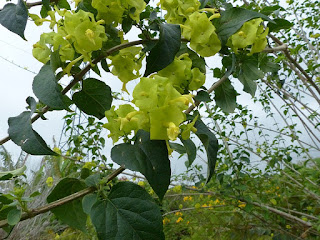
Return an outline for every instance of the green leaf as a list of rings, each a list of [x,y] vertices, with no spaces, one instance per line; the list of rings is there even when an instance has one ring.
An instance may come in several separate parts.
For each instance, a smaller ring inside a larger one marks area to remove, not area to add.
[[[167,66],[173,61],[176,54],[179,51],[181,43],[181,30],[179,25],[169,24],[160,24],[160,37],[157,43],[152,49],[147,57],[146,70],[144,76],[147,76],[153,73],[161,70]]]
[[[64,223],[69,225],[70,227],[78,229],[86,233],[86,224],[87,216],[84,212],[82,206],[82,199],[77,199],[70,202],[62,205],[55,208],[51,210],[59,220],[60,220]],[[52,191],[47,198],[47,202],[50,203],[70,195],[81,190],[85,188],[85,184],[79,180],[74,178],[64,178],[58,183]]]
[[[131,19],[129,15],[123,19],[122,22],[122,28],[124,32],[124,33],[128,33],[131,29],[133,24],[133,20]]]
[[[72,98],[77,107],[84,112],[89,115],[93,115],[99,119],[102,119],[105,115],[105,111],[110,109],[112,101],[111,88],[103,82],[93,78],[89,78],[84,80],[82,84],[82,90],[73,94]]]
[[[162,218],[159,207],[154,203],[152,198],[142,187],[130,182],[119,182],[112,188],[107,200],[99,201],[93,205],[90,216],[97,232],[98,238],[102,240],[118,239],[125,240],[165,240],[162,227]]]
[[[134,145],[127,143],[120,144],[113,147],[111,151],[111,157],[113,161],[120,165],[124,165],[128,169],[142,173],[146,178],[153,189],[160,199],[162,199],[167,190],[170,183],[171,172],[170,163],[168,156],[167,147],[165,141],[161,140],[150,140],[149,133],[142,130],[139,130],[136,135],[136,141]]]
[[[186,152],[186,150],[184,146],[180,144],[176,143],[169,142],[169,144],[170,148],[179,153],[180,154],[185,154]]]
[[[21,210],[19,209],[13,208],[15,209],[13,209],[8,212],[7,219],[9,225],[13,226],[15,225],[20,221],[21,217]]]
[[[33,155],[58,155],[50,149],[45,142],[37,132],[33,130],[31,123],[31,117],[34,112],[36,108],[36,102],[32,97],[28,97],[27,100],[31,108],[31,111],[26,111],[22,112],[19,116],[9,118],[8,121],[9,127],[8,132],[10,137],[13,142],[21,147],[23,151]]]
[[[97,11],[96,9],[92,7],[91,2],[92,4],[92,0],[82,0],[82,2],[81,0],[79,4],[78,4],[76,12],[78,12],[80,10],[87,11],[85,12],[90,12],[94,14],[96,16],[98,12]]]
[[[207,91],[201,90],[200,90],[194,98],[196,101],[203,102],[210,102],[212,101],[210,97],[210,95]]]
[[[23,167],[10,171],[0,172],[0,180],[7,180],[12,178],[15,177],[22,175],[26,169],[26,168],[25,164]]]
[[[18,35],[25,40],[26,40],[24,34],[25,28],[27,23],[28,15],[28,11],[25,4],[23,0],[19,0],[17,4],[18,5],[11,3],[7,3],[0,12],[0,24],[12,32]]]
[[[93,193],[91,194],[89,194],[83,197],[82,202],[83,211],[87,214],[90,214],[92,206],[98,201],[98,197],[97,194]]]
[[[107,63],[105,58],[101,60],[101,66],[105,72],[110,72],[110,70]]]
[[[236,91],[232,85],[229,79],[227,79],[219,86],[214,90],[215,92],[215,96],[214,98],[218,107],[220,107],[224,112],[231,113],[234,111],[237,105],[236,100],[236,96],[238,95]]]
[[[265,73],[271,72],[273,73],[277,73],[281,68],[279,64],[275,63],[273,58],[268,56],[267,54],[259,54],[259,68]]]
[[[101,178],[99,173],[97,173],[92,175],[91,175],[85,179],[85,184],[89,187],[94,187],[98,186],[99,182],[100,182]]]
[[[61,92],[61,88],[59,84],[57,82],[54,72],[51,66],[49,65],[44,65],[40,70],[38,74],[34,77],[33,84],[33,91],[34,93],[41,102],[56,110],[60,110],[68,108],[68,107]]]
[[[288,21],[289,20],[281,19],[274,19],[274,22],[276,23],[268,23],[267,27],[269,27],[269,32],[277,32],[282,29],[289,29],[294,25],[293,23]]]
[[[258,61],[252,58],[250,59],[251,58],[244,60],[241,65],[238,77],[239,81],[240,80],[244,87],[244,91],[250,94],[254,97],[257,86],[256,82],[253,80],[262,79],[264,75],[262,71],[258,69]]]
[[[62,62],[61,61],[59,52],[60,48],[59,49],[51,53],[50,58],[50,65],[52,68],[53,72],[55,72],[58,68],[62,66]]]
[[[209,182],[212,177],[214,173],[216,163],[217,159],[218,147],[218,141],[216,137],[215,136],[202,121],[202,120],[198,119],[194,125],[196,129],[197,129],[196,134],[201,141],[205,148],[207,154],[208,164],[207,177],[207,181],[205,182]]]
[[[239,30],[245,22],[255,18],[261,18],[267,21],[271,21],[272,23],[272,20],[266,16],[260,13],[242,8],[238,8],[234,7],[235,8],[230,8],[225,11],[221,12],[221,18],[217,19],[217,31],[216,31],[223,45],[227,43],[228,38]]]
[[[59,9],[63,8],[69,10],[71,10],[71,8],[68,2],[66,1],[68,0],[59,0],[57,4],[58,8],[61,8]]]
[[[281,6],[277,5],[273,6],[268,6],[263,8],[260,12],[265,15],[269,15],[273,13],[274,12],[284,11],[284,10]]]
[[[185,162],[186,167],[189,168],[193,163],[196,157],[196,155],[197,149],[195,145],[191,139],[183,140],[181,137],[180,139],[184,146],[186,150],[188,157],[188,161]]]

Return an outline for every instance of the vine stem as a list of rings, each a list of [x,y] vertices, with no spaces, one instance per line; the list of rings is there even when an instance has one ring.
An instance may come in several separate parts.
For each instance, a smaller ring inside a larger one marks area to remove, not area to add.
[[[283,51],[288,60],[303,74],[307,81],[312,86],[313,86],[316,91],[320,94],[320,89],[315,83],[312,79],[312,77],[308,75],[308,74],[302,67],[290,54],[288,50],[288,49],[283,50]],[[285,44],[276,37],[271,34],[268,35],[272,38],[272,40],[275,42],[279,45],[282,45]]]
[[[32,218],[38,215],[49,211],[55,208],[75,200],[80,198],[90,193],[94,192],[97,188],[95,187],[89,187],[87,188],[72,194],[68,196],[38,208],[29,210],[27,213],[23,213],[20,220],[21,221]],[[122,166],[117,169],[107,176],[106,181],[107,182],[108,182],[112,180],[125,170],[126,169]],[[7,220],[3,220],[1,221],[0,222],[0,228],[2,228],[8,225],[8,221]]]

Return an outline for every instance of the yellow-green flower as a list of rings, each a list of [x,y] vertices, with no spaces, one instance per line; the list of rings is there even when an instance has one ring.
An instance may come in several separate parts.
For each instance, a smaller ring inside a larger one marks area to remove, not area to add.
[[[46,181],[46,183],[48,187],[52,187],[53,185],[53,178],[52,177],[48,177]]]

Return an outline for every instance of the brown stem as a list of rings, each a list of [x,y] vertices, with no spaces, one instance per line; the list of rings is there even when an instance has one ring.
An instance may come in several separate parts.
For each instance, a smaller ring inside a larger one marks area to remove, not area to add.
[[[310,85],[311,85],[315,88],[319,95],[320,95],[320,89],[308,74],[294,58],[292,57],[287,49],[286,49],[283,51],[288,60],[296,67],[298,68],[300,72],[304,75]],[[281,45],[285,44],[282,42],[277,38],[271,34],[268,35],[278,44]]]
[[[72,194],[68,196],[53,202],[38,208],[30,210],[28,213],[23,213],[20,220],[21,221],[31,218],[32,218],[38,215],[49,211],[55,208],[75,200],[95,191],[97,189],[94,187],[90,187],[77,192]],[[107,176],[106,181],[107,182],[111,181],[112,180],[125,170],[125,168],[121,166],[109,175]],[[8,221],[7,220],[3,220],[1,221],[0,222],[0,228],[4,227],[8,225]]]

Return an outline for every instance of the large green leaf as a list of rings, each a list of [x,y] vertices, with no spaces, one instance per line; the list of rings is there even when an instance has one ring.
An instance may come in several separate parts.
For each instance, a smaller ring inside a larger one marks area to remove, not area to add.
[[[82,84],[82,90],[73,94],[72,99],[79,109],[88,114],[96,117],[101,120],[105,115],[105,111],[110,109],[112,101],[111,88],[103,82],[93,78],[89,78],[84,80]]]
[[[91,214],[90,214],[92,222],[96,229],[99,240],[113,240],[117,239],[126,240],[165,240],[162,227],[162,218],[159,207],[154,202],[150,195],[141,187],[131,182],[120,182],[113,187],[107,199],[95,203],[91,209]]]
[[[0,12],[0,24],[12,32],[18,35],[24,39],[25,40],[26,40],[24,34],[25,28],[27,23],[28,15],[28,11],[25,4],[23,0],[19,0],[17,4],[9,3],[8,2]]]
[[[90,214],[92,206],[98,201],[98,197],[97,194],[93,193],[91,194],[89,194],[83,197],[82,202],[83,211],[87,214]]]
[[[185,162],[186,167],[189,168],[192,164],[194,161],[196,157],[196,155],[197,149],[195,145],[191,139],[187,139],[187,140],[180,139],[184,146],[186,150],[187,156],[188,154],[188,161]]]
[[[127,143],[120,144],[113,147],[111,151],[111,157],[113,161],[120,165],[124,165],[124,167],[129,169],[133,171],[137,171],[143,174],[147,179],[149,183],[157,195],[162,199],[167,190],[170,183],[171,171],[169,158],[165,141],[159,140],[150,140],[149,133],[142,130],[139,130],[136,135],[137,140],[134,145]]]
[[[23,111],[20,115],[16,117],[12,117],[8,119],[9,128],[8,130],[9,136],[14,143],[18,145],[26,152],[33,155],[58,155],[50,149],[45,142],[37,132],[33,130],[31,123],[31,117],[34,112],[36,108],[36,102],[32,97],[28,97],[27,100],[28,104],[30,105],[31,111]]]
[[[196,134],[201,141],[205,148],[207,155],[208,164],[207,175],[207,182],[209,182],[213,175],[215,168],[217,157],[218,147],[218,141],[216,137],[215,136],[202,121],[203,120],[198,119],[194,125],[196,129],[197,129]]]
[[[267,21],[272,21],[271,19],[264,15],[260,13],[242,8],[238,8],[234,7],[235,8],[229,8],[225,11],[221,12],[221,18],[218,19],[216,24],[217,28],[217,33],[222,43],[222,46],[226,44],[229,37],[238,31],[244,23],[252,19],[257,18],[261,18]]]
[[[84,212],[82,206],[82,199],[77,199],[73,201],[62,205],[55,208],[51,210],[59,220],[66,224],[67,224],[71,227],[78,229],[86,233],[86,224],[87,216]],[[58,183],[52,191],[47,198],[47,202],[50,203],[52,202],[70,195],[83,189],[86,187],[84,183],[77,179],[73,178],[64,178]]]
[[[291,22],[287,20],[283,19],[274,19],[274,22],[276,23],[268,23],[269,31],[272,32],[277,32],[282,29],[288,29],[293,27],[291,26],[295,25]]]
[[[263,78],[264,74],[258,67],[258,61],[252,58],[248,58],[241,64],[239,73],[238,78],[244,86],[243,90],[248,93],[252,95],[253,98],[254,96],[256,91],[257,85],[255,81],[255,80]]]
[[[215,92],[215,96],[214,98],[218,107],[219,107],[224,111],[228,113],[229,113],[233,112],[236,107],[237,103],[236,102],[236,96],[238,95],[236,91],[232,85],[229,79],[223,82],[223,83],[214,90]]]
[[[61,88],[57,82],[54,72],[51,66],[49,65],[44,65],[40,70],[38,74],[34,77],[33,84],[33,91],[37,98],[43,103],[54,109],[59,110],[65,109],[68,107],[61,92]]]
[[[161,70],[167,66],[173,61],[176,54],[179,51],[181,43],[181,30],[179,25],[169,24],[160,24],[160,37],[157,43],[152,49],[147,57],[146,70],[144,76],[147,76],[153,73]]]

